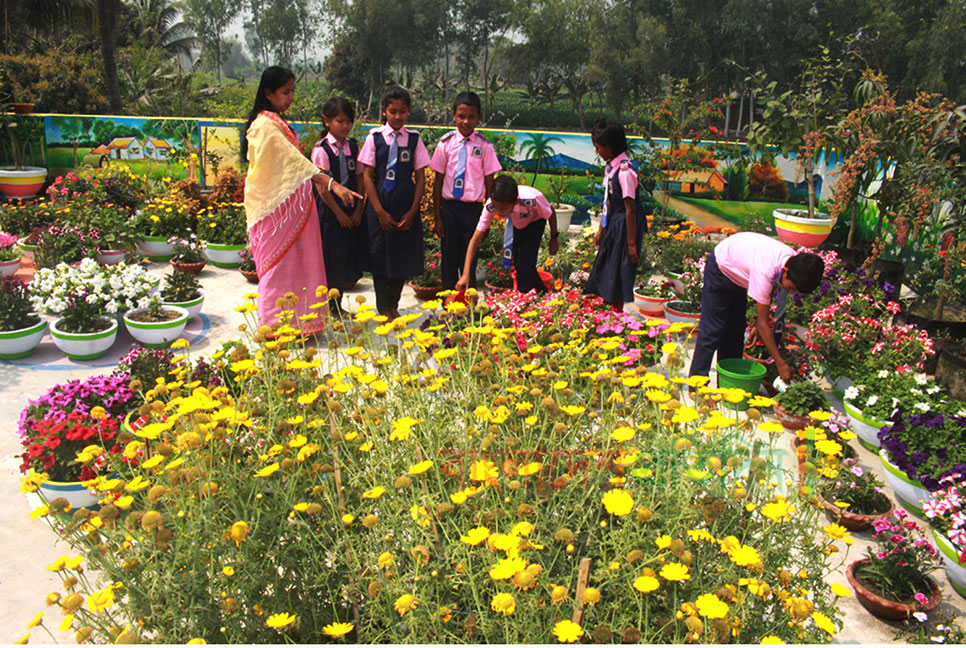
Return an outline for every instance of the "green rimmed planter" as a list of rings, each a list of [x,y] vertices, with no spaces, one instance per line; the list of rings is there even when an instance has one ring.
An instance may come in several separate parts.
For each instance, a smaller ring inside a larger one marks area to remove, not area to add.
[[[0,277],[4,277],[14,275],[19,269],[22,262],[22,258],[18,258],[7,261],[0,262]]]
[[[881,428],[889,425],[889,422],[882,422],[870,417],[864,416],[861,410],[856,408],[846,401],[843,402],[845,413],[849,417],[852,429],[858,436],[861,444],[867,449],[875,453],[880,448],[880,442],[878,438],[878,433]]]
[[[142,322],[131,319],[132,315],[147,311],[147,308],[134,309],[124,314],[124,320],[125,326],[130,335],[143,346],[151,348],[166,346],[181,335],[190,318],[189,312],[184,308],[165,304],[164,309],[178,311],[178,317],[171,320],[160,322]]]
[[[158,236],[145,236],[142,240],[137,243],[138,250],[153,261],[166,261],[171,259],[174,255],[174,249],[173,245],[169,244],[166,237]]]
[[[162,301],[162,306],[172,306],[185,309],[189,314],[189,320],[197,316],[201,313],[205,297],[204,293],[202,291],[199,296],[194,299],[182,302],[174,302]]]
[[[33,259],[36,253],[39,249],[39,245],[29,244],[25,242],[27,237],[25,237],[18,240],[18,244],[17,245],[24,254],[25,257]]]
[[[0,332],[0,359],[17,359],[26,357],[33,353],[48,330],[48,321],[38,313],[32,313],[40,319],[37,324],[17,330]]]
[[[942,557],[947,578],[955,591],[962,596],[966,598],[966,565],[960,560],[959,553],[949,539],[943,533],[939,533],[936,529],[932,529],[934,539]]]
[[[242,259],[242,254],[247,247],[247,244],[225,244],[205,242],[204,256],[214,265],[223,268],[237,268],[241,265]]]
[[[109,327],[103,331],[91,333],[71,333],[60,330],[57,325],[63,320],[58,320],[50,325],[50,332],[55,345],[72,360],[89,360],[101,357],[108,351],[115,341],[118,333],[118,323],[116,319],[104,316],[103,321],[111,323]]]
[[[924,517],[921,502],[930,500],[930,491],[923,486],[918,480],[912,480],[897,466],[890,461],[886,454],[886,449],[884,448],[879,451],[880,460],[885,471],[885,475],[888,483],[892,488],[896,497],[900,504],[920,517]]]

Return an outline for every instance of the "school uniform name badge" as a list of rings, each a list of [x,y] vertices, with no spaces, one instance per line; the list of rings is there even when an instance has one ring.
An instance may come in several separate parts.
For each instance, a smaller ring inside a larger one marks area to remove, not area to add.
[[[401,162],[409,162],[411,158],[411,154],[409,150],[402,150],[399,154],[399,158]]]
[[[472,150],[472,157],[477,158],[481,158],[482,156],[482,151],[481,147],[475,146],[474,146]]]
[[[354,159],[351,159],[347,160],[347,167],[350,171],[354,171],[356,167],[355,161]]]
[[[396,174],[394,169],[388,169],[386,172],[386,177],[385,175],[386,180],[395,180]]]
[[[455,189],[460,189],[464,188],[464,182],[463,178],[458,178],[454,180],[453,187]]]
[[[536,203],[535,199],[524,199],[519,201],[521,206],[526,207],[532,207],[536,205]]]

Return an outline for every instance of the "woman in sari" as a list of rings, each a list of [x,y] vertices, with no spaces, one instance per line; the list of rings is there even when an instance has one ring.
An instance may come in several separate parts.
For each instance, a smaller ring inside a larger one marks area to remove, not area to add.
[[[313,189],[321,195],[331,191],[347,205],[362,197],[335,182],[304,156],[295,131],[282,116],[292,103],[295,80],[292,71],[272,65],[263,72],[241,145],[242,156],[249,164],[244,193],[249,241],[259,279],[258,311],[261,325],[288,324],[308,334],[321,332],[325,327],[325,309],[311,309],[311,305],[328,301],[326,295],[316,293],[326,286],[319,225]],[[286,311],[294,311],[296,318],[280,321],[279,315]]]

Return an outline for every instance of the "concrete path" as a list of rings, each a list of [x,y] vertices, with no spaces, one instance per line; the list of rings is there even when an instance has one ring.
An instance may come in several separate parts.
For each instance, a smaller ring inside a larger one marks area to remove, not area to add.
[[[97,362],[73,363],[65,359],[55,369],[0,361],[0,429],[5,430],[0,436],[0,491],[9,502],[0,511],[0,584],[0,644],[14,642],[24,634],[26,625],[39,611],[46,610],[44,621],[60,643],[73,643],[73,636],[56,631],[63,618],[58,608],[45,608],[44,601],[48,593],[61,590],[61,578],[44,568],[61,555],[73,555],[66,543],[57,538],[44,521],[29,519],[31,507],[26,496],[19,493],[20,441],[16,431],[19,413],[29,399],[38,397],[57,383],[111,372],[110,368],[89,366]],[[211,354],[224,341],[238,336],[238,327],[244,318],[233,309],[243,301],[243,294],[257,290],[235,271],[209,267],[200,276],[206,295],[204,311],[211,323],[207,335],[192,346],[192,354]],[[834,638],[837,643],[893,643],[893,627],[873,619],[852,597],[840,601],[845,620],[844,629]],[[942,610],[958,616],[966,612],[963,598],[954,592],[940,569],[935,576],[942,585],[944,600]],[[780,436],[773,456],[793,480],[796,474],[796,459],[789,446],[790,434]],[[855,544],[830,582],[847,584],[844,574],[845,565],[863,555],[868,542],[867,533],[856,536]],[[370,279],[365,279],[343,299],[353,311],[356,306],[352,299],[357,295],[365,295],[369,304],[375,302]],[[857,448],[862,465],[884,477],[878,457],[861,448]],[[416,309],[419,303],[407,286],[400,305],[402,310]],[[40,628],[34,628],[31,638],[34,643],[46,643],[51,640]],[[167,265],[152,264],[151,271],[161,275],[171,272]],[[818,526],[814,531],[819,537],[823,533]]]
[[[735,227],[735,225],[724,219],[700,207],[684,202],[671,196],[668,201],[668,206],[678,211],[681,215],[690,220],[700,227],[707,227],[711,226],[722,227]],[[653,196],[660,202],[662,199],[662,192],[656,190]]]

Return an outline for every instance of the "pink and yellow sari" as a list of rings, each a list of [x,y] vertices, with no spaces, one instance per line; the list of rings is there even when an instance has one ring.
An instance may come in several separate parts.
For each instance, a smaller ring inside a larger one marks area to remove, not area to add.
[[[249,240],[259,279],[259,296],[258,304],[260,324],[270,326],[279,322],[280,312],[294,310],[297,319],[283,322],[300,329],[304,333],[318,333],[326,327],[327,308],[310,309],[311,305],[326,301],[325,296],[317,297],[317,290],[326,284],[319,226],[311,179],[319,170],[302,152],[295,132],[287,122],[275,113],[263,111],[248,128],[248,170],[244,194]],[[276,303],[288,293],[294,294],[299,301],[294,306]]]

